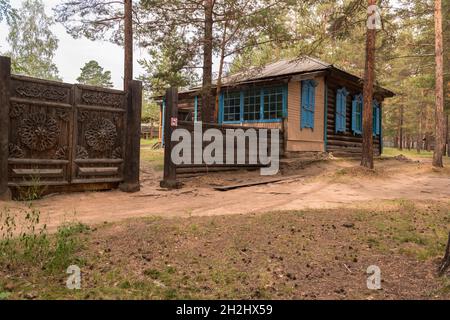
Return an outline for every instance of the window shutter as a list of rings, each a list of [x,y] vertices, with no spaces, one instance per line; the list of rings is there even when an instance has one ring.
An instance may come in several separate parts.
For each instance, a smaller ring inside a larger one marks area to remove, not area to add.
[[[336,133],[342,131],[342,93],[339,92],[337,96],[336,115]]]
[[[376,110],[377,120],[376,125],[377,131],[376,129],[376,134],[379,135],[381,134],[381,120],[380,118],[381,110],[379,106]]]
[[[308,90],[306,82],[302,82],[301,84],[302,88],[301,107],[301,115],[300,113],[301,119],[301,127],[302,129],[307,127],[307,105],[309,101],[309,90]]]
[[[355,133],[357,133],[357,99],[355,98],[352,102],[352,131]]]
[[[315,105],[315,87],[312,82],[309,85],[310,104],[309,107],[310,110],[309,115],[309,126],[310,128],[314,128],[314,123]]]

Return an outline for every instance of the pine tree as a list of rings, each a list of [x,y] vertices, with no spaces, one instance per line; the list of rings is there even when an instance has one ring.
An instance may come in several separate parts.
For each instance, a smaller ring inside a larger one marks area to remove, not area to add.
[[[111,80],[111,71],[104,71],[104,68],[99,65],[97,61],[91,60],[85,64],[83,68],[81,68],[81,73],[77,80],[79,83],[89,85],[109,88],[113,88],[113,84]]]

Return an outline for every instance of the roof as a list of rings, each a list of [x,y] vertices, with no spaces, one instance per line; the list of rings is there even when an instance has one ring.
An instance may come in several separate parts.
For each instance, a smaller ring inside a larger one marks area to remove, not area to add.
[[[345,74],[356,80],[361,80],[361,78],[355,75],[338,68],[333,65],[311,57],[306,56],[296,59],[286,59],[271,63],[261,67],[253,67],[249,69],[223,78],[222,83],[223,87],[231,86],[248,83],[283,78],[291,76],[332,70],[337,71],[341,74]],[[181,90],[180,93],[191,93],[199,91],[202,87],[197,87],[186,90]],[[380,87],[376,87],[386,94],[386,96],[394,96],[394,93],[386,89]],[[213,86],[215,85],[216,81],[214,81]]]
[[[314,58],[308,57],[303,57],[298,59],[285,59],[260,67],[254,67],[243,72],[240,72],[224,79],[223,83],[226,84],[230,82],[245,82],[264,79],[303,73],[322,71],[329,69],[334,66]]]

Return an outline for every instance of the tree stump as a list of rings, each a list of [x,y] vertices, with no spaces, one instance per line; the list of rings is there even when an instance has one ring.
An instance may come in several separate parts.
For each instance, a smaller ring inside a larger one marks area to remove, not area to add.
[[[439,276],[443,276],[444,274],[450,266],[450,232],[449,234],[448,240],[447,244],[444,257],[442,261],[441,265],[439,268]]]

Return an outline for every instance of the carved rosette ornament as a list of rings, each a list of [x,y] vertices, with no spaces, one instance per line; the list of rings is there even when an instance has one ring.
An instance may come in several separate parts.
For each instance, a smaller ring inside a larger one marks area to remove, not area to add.
[[[28,118],[24,119],[21,124],[19,128],[19,135],[22,143],[27,147],[32,150],[42,152],[50,149],[54,147],[57,142],[58,138],[59,132],[58,122],[52,117],[48,116],[44,113],[35,113],[28,116]]]
[[[97,152],[104,152],[113,148],[115,144],[117,136],[117,132],[116,127],[110,120],[101,117],[97,117],[92,120],[88,125],[85,135],[86,142],[88,146]]]

